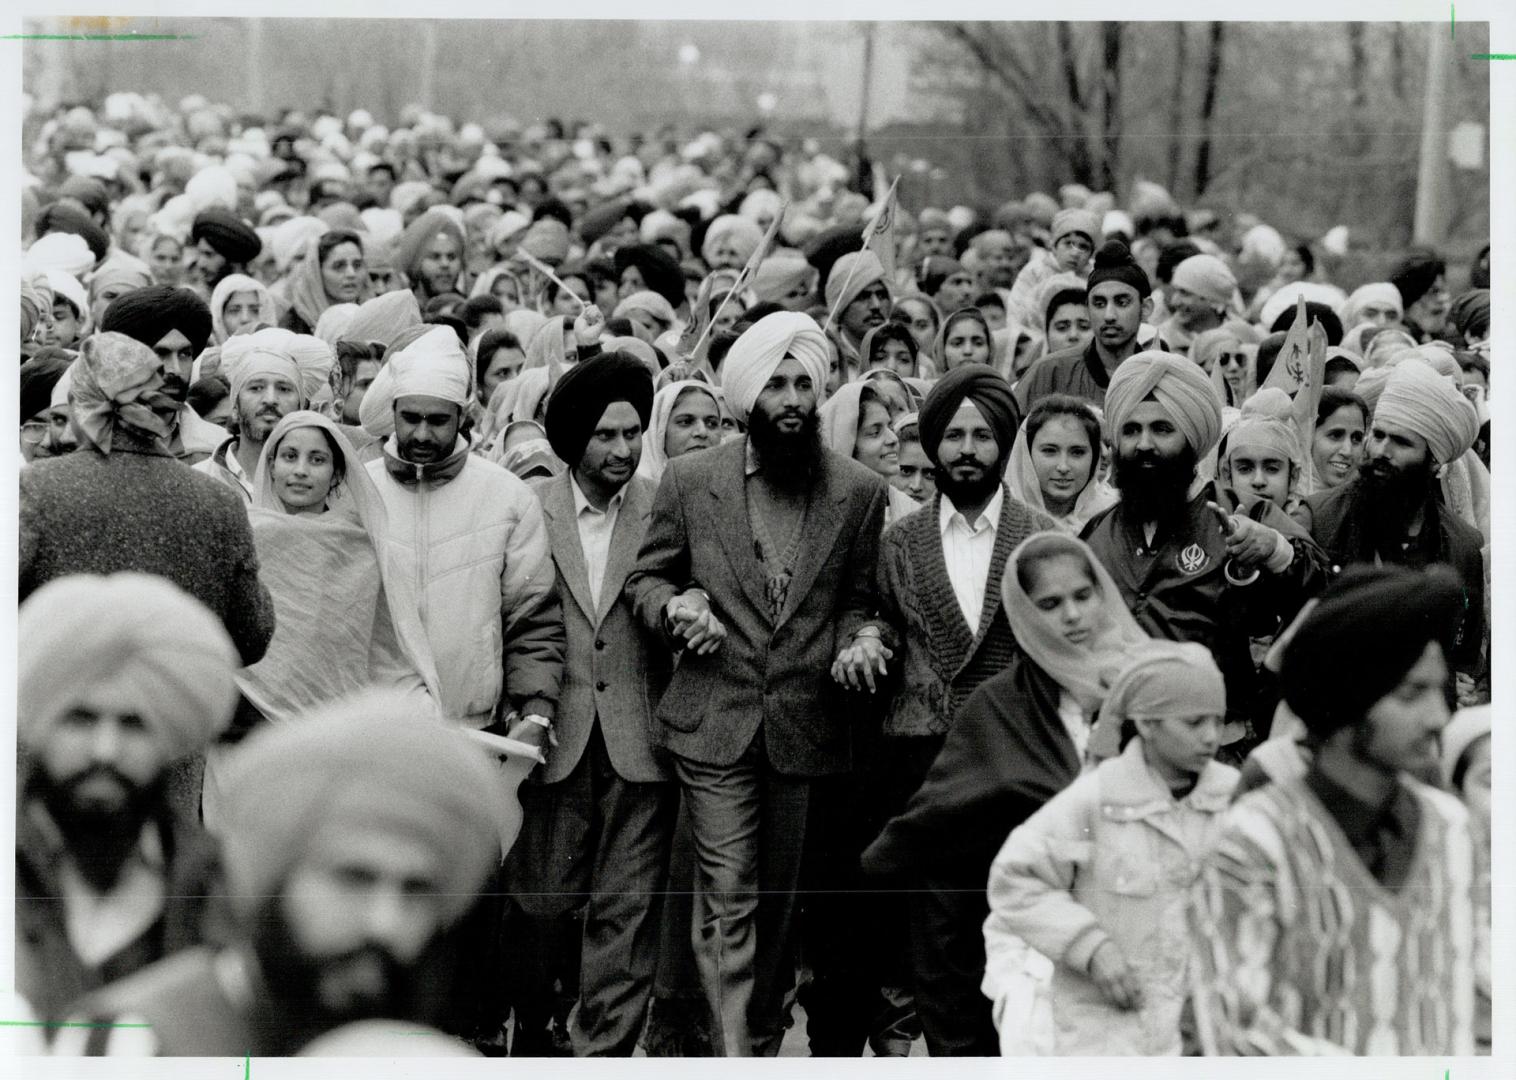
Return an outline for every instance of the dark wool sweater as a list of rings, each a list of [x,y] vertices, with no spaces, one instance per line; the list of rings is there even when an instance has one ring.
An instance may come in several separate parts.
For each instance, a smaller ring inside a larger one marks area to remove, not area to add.
[[[1001,581],[1010,553],[1033,533],[1058,529],[1052,518],[1023,504],[1004,491],[978,632],[967,624],[948,576],[939,521],[941,495],[888,528],[882,538],[879,562],[879,590],[882,615],[898,630],[901,653],[893,664],[900,675],[882,729],[887,736],[945,735],[961,705],[982,682],[1007,668],[1019,651],[1001,603]]]
[[[90,449],[28,465],[20,476],[19,600],[55,578],[82,573],[106,575],[126,571],[148,572],[168,579],[204,603],[223,622],[245,666],[261,660],[273,632],[275,619],[270,592],[259,582],[257,557],[246,512],[237,495],[219,483],[155,449],[122,441],[108,457]]]

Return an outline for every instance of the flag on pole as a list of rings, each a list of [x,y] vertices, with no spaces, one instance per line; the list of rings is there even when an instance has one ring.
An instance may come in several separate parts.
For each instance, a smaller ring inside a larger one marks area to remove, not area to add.
[[[785,216],[789,203],[786,199],[781,205],[773,220],[747,262],[743,267],[715,312],[707,317],[703,310],[691,312],[692,320],[680,343],[681,349],[693,335],[694,340],[686,355],[697,362],[703,361],[705,355],[702,351],[713,325],[732,298],[747,287],[769,250]]]
[[[874,252],[884,269],[887,281],[894,287],[896,270],[895,261],[896,246],[895,227],[898,214],[897,190],[900,179],[898,175],[890,186],[878,211],[864,233],[864,246]]]
[[[1297,300],[1295,317],[1268,378],[1261,388],[1276,387],[1292,397],[1292,419],[1299,433],[1302,456],[1302,493],[1309,494],[1316,490],[1312,451],[1316,414],[1324,386],[1327,342],[1325,330],[1314,319],[1307,323],[1306,301],[1302,295]]]

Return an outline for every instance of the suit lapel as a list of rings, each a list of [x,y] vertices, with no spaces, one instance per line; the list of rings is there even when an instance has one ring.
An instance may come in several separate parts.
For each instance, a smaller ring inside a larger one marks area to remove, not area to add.
[[[571,488],[571,475],[565,472],[554,481],[544,505],[551,546],[562,576],[572,597],[587,617],[594,619],[594,608],[591,604],[587,570],[577,524],[577,520]]]
[[[599,595],[599,605],[593,620],[598,629],[619,598],[626,579],[635,563],[651,508],[651,500],[645,493],[646,481],[635,475],[624,489],[623,499],[613,531],[605,569]]]
[[[812,587],[823,565],[831,553],[843,523],[843,508],[849,494],[837,475],[836,464],[828,454],[817,485],[811,496],[809,511],[802,527],[804,534],[783,610],[776,624],[776,628],[788,619]]]
[[[755,543],[749,520],[745,494],[746,439],[706,452],[726,454],[726,458],[712,471],[709,490],[714,502],[715,531],[726,553],[733,572],[752,605],[767,620],[772,620],[765,589],[767,574],[755,551]],[[690,537],[692,543],[700,538]]]

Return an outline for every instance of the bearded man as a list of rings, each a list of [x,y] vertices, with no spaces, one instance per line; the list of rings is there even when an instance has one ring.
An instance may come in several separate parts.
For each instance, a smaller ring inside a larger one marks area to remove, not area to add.
[[[1126,360],[1115,370],[1106,394],[1106,418],[1113,445],[1113,478],[1121,497],[1117,504],[1091,519],[1081,534],[1112,575],[1135,619],[1153,637],[1199,642],[1210,648],[1227,682],[1226,745],[1246,740],[1272,716],[1275,701],[1261,684],[1249,651],[1249,638],[1272,635],[1289,622],[1304,601],[1325,586],[1326,557],[1300,526],[1265,499],[1243,512],[1234,493],[1196,475],[1198,462],[1213,450],[1221,433],[1221,402],[1202,368],[1179,355],[1149,350]],[[1248,740],[1232,752],[1243,753],[1252,746]]]
[[[37,590],[21,606],[18,631],[19,810],[17,820],[17,988],[34,1010],[50,1021],[60,1021],[67,1006],[85,994],[204,939],[209,906],[218,889],[214,845],[196,823],[174,812],[166,795],[170,768],[204,749],[228,725],[238,696],[233,676],[241,661],[223,626],[206,607],[164,578],[137,572],[104,576],[80,574],[57,579]]]
[[[640,619],[682,655],[656,712],[654,740],[669,752],[691,816],[696,855],[696,901],[691,940],[714,1023],[717,1052],[726,1056],[775,1055],[786,1029],[785,998],[793,977],[793,923],[813,780],[844,773],[852,766],[852,725],[831,671],[855,686],[885,671],[894,631],[872,617],[876,604],[874,573],[888,490],[876,474],[823,449],[816,410],[827,369],[827,340],[814,319],[784,311],[763,317],[735,342],[722,367],[726,403],[748,435],[671,462],[658,489],[647,533],[626,589]]]

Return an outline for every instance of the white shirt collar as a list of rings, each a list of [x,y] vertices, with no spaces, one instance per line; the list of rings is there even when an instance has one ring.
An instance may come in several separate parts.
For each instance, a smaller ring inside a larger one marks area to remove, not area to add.
[[[986,524],[991,531],[997,531],[1003,502],[1004,484],[997,486],[994,494],[981,513],[977,521],[969,523],[946,496],[940,498],[939,513],[939,532],[945,535],[956,519],[967,531],[976,533]]]
[[[577,481],[577,477],[570,473],[570,483],[576,518],[583,515],[587,511],[594,514],[608,514],[619,510],[623,500],[625,492],[624,486],[610,499],[605,510],[601,510],[593,505],[582,491]]]

